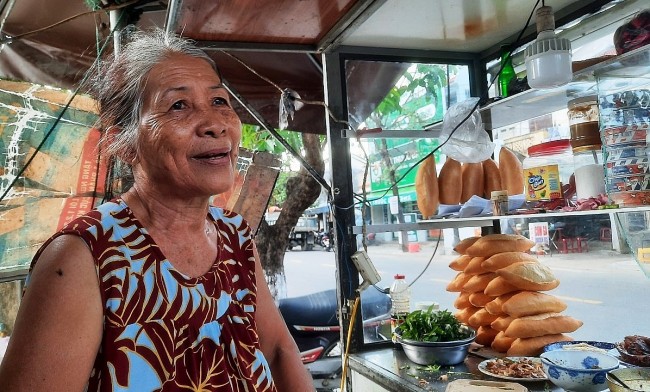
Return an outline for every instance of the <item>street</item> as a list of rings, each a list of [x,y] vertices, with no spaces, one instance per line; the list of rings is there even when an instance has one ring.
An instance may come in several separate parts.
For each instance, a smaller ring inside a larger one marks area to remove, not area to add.
[[[559,287],[545,293],[557,296],[567,303],[568,307],[563,313],[585,322],[583,326],[569,335],[578,340],[589,340],[615,342],[622,340],[624,336],[636,334],[650,336],[650,279],[646,278],[631,254],[619,254],[612,251],[598,250],[593,252],[574,254],[556,254],[539,256],[539,260],[550,268],[561,283]],[[286,288],[280,292],[282,296],[294,297],[328,289],[335,288],[335,261],[334,252],[326,252],[317,248],[313,251],[290,251],[285,254]],[[435,242],[422,243],[420,252],[403,253],[395,243],[368,247],[368,253],[382,279],[377,286],[384,288],[389,287],[396,273],[404,274],[409,284],[419,275],[433,254]],[[444,289],[456,273],[447,266],[458,255],[440,255],[436,254],[428,269],[411,287],[412,307],[419,302],[438,302],[441,308],[454,312],[453,302],[459,293],[449,293]]]

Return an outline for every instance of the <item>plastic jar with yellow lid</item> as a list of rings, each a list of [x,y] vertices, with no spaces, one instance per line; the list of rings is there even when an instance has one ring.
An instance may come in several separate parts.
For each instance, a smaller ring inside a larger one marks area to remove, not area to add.
[[[573,173],[573,156],[569,139],[562,139],[542,143],[528,148],[528,157],[524,159],[523,164],[524,177],[526,188],[526,201],[546,201],[560,199],[564,199],[562,184],[569,184],[570,177]]]

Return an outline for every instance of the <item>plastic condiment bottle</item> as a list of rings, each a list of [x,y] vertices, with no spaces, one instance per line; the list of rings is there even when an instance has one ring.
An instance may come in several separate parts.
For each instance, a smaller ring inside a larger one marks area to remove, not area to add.
[[[575,175],[576,193],[577,199],[582,199],[592,197],[596,197],[601,194],[605,194],[605,175],[603,157],[600,146],[596,147],[573,149]]]
[[[390,287],[390,295],[392,303],[391,314],[391,335],[393,342],[396,342],[395,334],[395,330],[404,320],[410,311],[410,288],[405,279],[405,276],[397,273],[394,277],[394,281]]]
[[[509,202],[508,201],[508,192],[500,190],[498,191],[492,191],[491,196],[492,212],[494,216],[503,215],[507,215],[508,213]]]

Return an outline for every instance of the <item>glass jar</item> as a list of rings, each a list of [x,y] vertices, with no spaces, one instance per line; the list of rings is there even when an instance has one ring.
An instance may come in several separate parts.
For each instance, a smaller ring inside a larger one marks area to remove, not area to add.
[[[599,149],[602,144],[599,127],[599,117],[598,100],[597,96],[586,96],[580,98],[574,99],[568,102],[568,115],[571,139],[571,146],[574,150],[587,148],[592,150]]]
[[[571,194],[564,195],[563,184],[570,185],[570,178],[573,173],[573,156],[569,139],[561,139],[542,143],[528,148],[528,156],[523,162],[524,177],[526,188],[526,200],[531,201],[547,201],[572,197]]]
[[[573,150],[574,162],[574,172],[576,188],[576,195],[577,199],[583,199],[593,197],[597,197],[602,194],[605,194],[605,169],[602,152],[600,148],[581,148]]]

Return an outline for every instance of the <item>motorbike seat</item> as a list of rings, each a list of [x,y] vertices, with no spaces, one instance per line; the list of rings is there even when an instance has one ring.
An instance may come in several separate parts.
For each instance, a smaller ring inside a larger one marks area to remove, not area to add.
[[[339,324],[336,316],[337,306],[336,290],[332,289],[302,296],[282,299],[277,303],[281,313],[287,325],[318,326],[335,326]],[[372,287],[362,291],[361,298],[362,316],[364,320],[384,315],[390,313],[391,303],[389,296]]]
[[[336,290],[332,289],[302,296],[283,299],[279,300],[278,306],[283,317],[287,325],[320,326],[333,326],[338,325],[336,314],[337,303]]]

